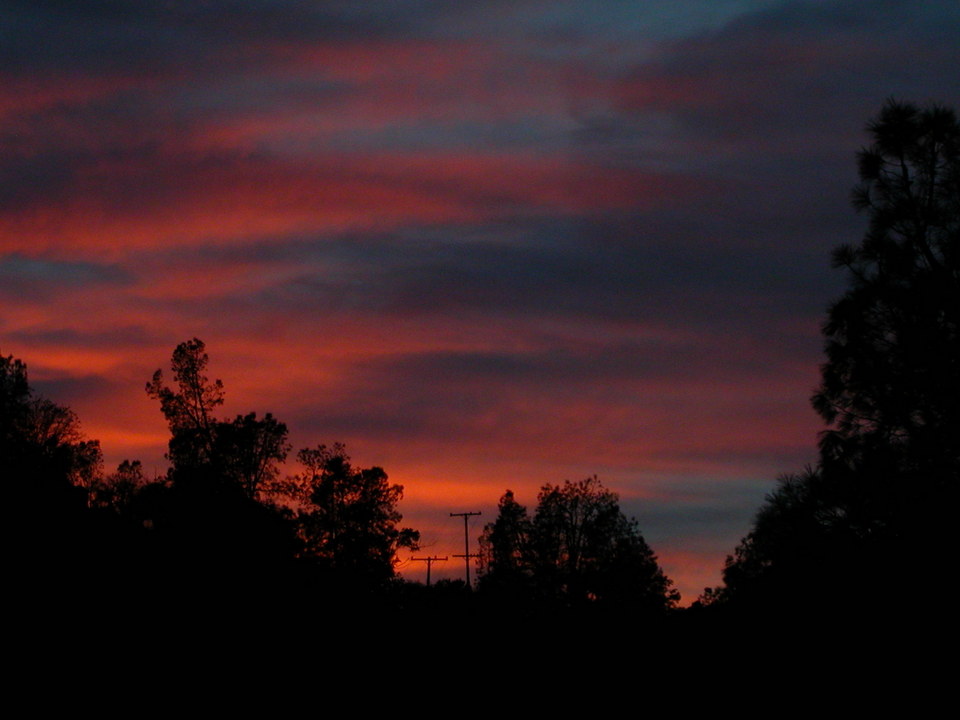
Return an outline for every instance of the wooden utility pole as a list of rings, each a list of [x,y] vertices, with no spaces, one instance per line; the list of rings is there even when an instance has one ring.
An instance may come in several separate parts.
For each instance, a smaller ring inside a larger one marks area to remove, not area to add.
[[[409,559],[412,561],[423,561],[427,563],[427,575],[426,584],[429,588],[431,584],[431,569],[433,562],[440,561],[447,561],[448,557],[444,556],[444,557],[431,556],[431,557],[420,558],[412,557]]]
[[[479,516],[482,512],[463,512],[461,513],[450,513],[450,517],[458,516],[462,516],[464,520],[465,553],[462,555],[454,555],[454,557],[463,557],[465,561],[466,573],[466,587],[471,590],[470,573],[470,557],[480,557],[476,554],[471,555],[469,551],[468,520],[469,516]]]

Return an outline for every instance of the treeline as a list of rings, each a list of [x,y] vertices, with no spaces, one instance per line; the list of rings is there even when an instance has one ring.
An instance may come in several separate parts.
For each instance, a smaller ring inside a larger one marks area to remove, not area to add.
[[[799,473],[784,475],[756,516],[753,527],[725,563],[722,587],[708,589],[697,604],[755,615],[882,617],[885,624],[898,617],[912,622],[947,611],[942,597],[955,563],[954,510],[960,485],[960,126],[953,110],[938,106],[920,107],[890,100],[868,128],[873,142],[858,153],[860,182],[853,191],[853,205],[870,218],[862,243],[837,247],[832,264],[848,273],[849,290],[830,307],[823,328],[826,355],[821,382],[811,402],[827,425],[819,436],[819,462]]]
[[[258,593],[291,592],[296,582],[350,593],[382,591],[393,578],[397,550],[417,547],[419,533],[399,526],[402,486],[390,483],[383,469],[354,467],[343,446],[305,448],[296,453],[301,471],[281,478],[280,468],[290,450],[287,427],[269,414],[260,418],[254,413],[219,420],[214,413],[223,402],[223,383],[206,377],[208,359],[203,342],[196,339],[178,345],[171,359],[173,386],[167,385],[159,369],[145,388],[159,403],[170,430],[167,473],[148,479],[139,461],[124,461],[114,473],[104,474],[98,442],[83,439],[78,420],[72,411],[32,392],[24,363],[11,357],[0,358],[0,448],[6,475],[30,497],[24,507],[56,508],[56,514],[27,519],[23,554],[38,575],[46,574],[66,546],[87,557],[70,557],[71,581],[135,592],[151,586],[163,592],[229,593],[256,588]]]
[[[403,526],[398,508],[404,488],[390,482],[384,469],[355,467],[341,444],[299,449],[294,474],[280,473],[291,451],[286,425],[268,413],[218,418],[224,384],[209,378],[205,345],[196,338],[178,345],[171,358],[172,383],[160,369],[146,385],[170,427],[167,473],[147,478],[139,462],[126,460],[112,473],[104,473],[99,445],[83,436],[74,412],[32,391],[23,361],[0,355],[0,471],[11,492],[4,516],[15,532],[14,574],[21,596],[39,602],[65,592],[90,598],[164,598],[164,608],[189,612],[202,597],[228,598],[236,615],[259,616],[265,603],[332,603],[355,612],[373,603],[402,613],[444,608],[532,618],[545,615],[649,619],[676,616],[679,598],[635,522],[622,514],[617,497],[595,478],[542,487],[532,516],[507,490],[479,540],[480,575],[475,591],[452,581],[429,587],[400,581],[395,570],[398,552],[418,549],[419,532]],[[929,588],[944,581],[952,565],[952,513],[960,480],[960,128],[953,110],[889,102],[869,128],[874,143],[860,152],[855,206],[869,215],[869,230],[860,244],[837,248],[833,264],[849,275],[849,289],[830,309],[823,328],[827,356],[813,404],[825,421],[816,466],[782,478],[757,515],[752,529],[726,561],[721,587],[707,589],[685,617],[702,619],[851,616],[872,609],[891,616],[920,613],[931,602]]]
[[[301,471],[283,476],[280,468],[291,451],[286,425],[270,415],[251,413],[221,420],[215,413],[224,400],[223,382],[209,379],[205,344],[196,338],[178,345],[171,358],[172,386],[159,369],[145,389],[157,401],[170,429],[167,457],[171,467],[161,476],[148,478],[139,461],[124,461],[113,473],[103,473],[99,443],[84,439],[76,416],[68,409],[32,392],[25,363],[12,357],[0,358],[0,407],[3,416],[2,457],[12,480],[33,494],[29,506],[57,507],[60,512],[37,523],[23,547],[27,570],[106,592],[184,592],[216,595],[273,593],[285,597],[304,593],[323,602],[436,606],[436,602],[463,603],[470,590],[463,582],[442,581],[430,590],[400,581],[395,570],[399,552],[419,550],[420,532],[401,526],[402,486],[390,483],[384,469],[354,467],[342,444],[301,449],[295,456]],[[477,596],[494,607],[505,609],[572,611],[593,605],[663,614],[680,600],[635,524],[621,513],[617,497],[594,477],[578,483],[543,487],[535,516],[531,520],[509,491],[501,501],[499,518],[487,526],[479,543]],[[64,563],[50,562],[60,551],[51,546],[74,548]]]

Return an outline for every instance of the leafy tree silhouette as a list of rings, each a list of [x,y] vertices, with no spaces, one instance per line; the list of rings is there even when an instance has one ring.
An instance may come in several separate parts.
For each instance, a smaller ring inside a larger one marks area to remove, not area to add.
[[[207,378],[208,357],[204,342],[194,338],[175,347],[171,361],[175,387],[166,386],[162,371],[158,369],[146,387],[147,395],[158,400],[171,432],[168,455],[171,465],[165,482],[155,483],[139,494],[131,509],[156,535],[157,553],[170,586],[175,590],[189,584],[219,595],[244,585],[244,594],[261,593],[267,578],[274,583],[276,574],[294,555],[297,546],[287,512],[261,501],[261,496],[275,479],[288,450],[286,426],[268,414],[261,420],[253,413],[238,416],[233,420],[216,420],[215,410],[224,403],[223,382]]]
[[[81,430],[79,420],[73,411],[34,393],[29,384],[26,364],[10,356],[0,356],[0,454],[4,472],[8,477],[34,480],[19,486],[23,491],[38,498],[45,497],[44,506],[59,500],[73,504],[86,493],[80,489],[90,485],[101,471],[102,461],[99,443],[85,438]]]
[[[69,597],[73,614],[96,605],[118,581],[135,539],[115,523],[111,523],[87,507],[88,491],[99,483],[102,463],[99,444],[83,435],[78,417],[69,409],[35,393],[29,384],[26,364],[10,356],[0,356],[0,477],[6,481],[7,495],[3,504],[3,522],[11,550],[6,565],[6,600],[28,616],[46,623],[55,612],[62,612],[63,597]],[[7,610],[10,617],[17,617],[17,610]]]
[[[814,605],[853,605],[865,597],[878,598],[874,589],[885,583],[886,605],[921,602],[915,585],[883,581],[906,566],[918,574],[936,574],[953,542],[949,535],[960,476],[960,128],[954,111],[935,105],[923,108],[890,100],[867,128],[874,142],[858,154],[860,183],[853,192],[854,207],[869,214],[869,228],[861,244],[837,248],[833,266],[847,269],[851,287],[830,309],[824,328],[826,359],[813,405],[829,426],[820,436],[820,461],[802,474],[785,476],[757,515],[753,528],[725,565],[723,599]]]
[[[298,507],[298,524],[304,546],[303,555],[314,560],[322,570],[358,586],[381,585],[395,576],[396,553],[402,548],[418,549],[419,531],[397,527],[402,518],[396,506],[403,496],[403,486],[389,483],[387,475],[381,467],[357,468],[352,465],[343,445],[338,443],[330,447],[323,445],[302,450],[296,455],[304,471],[289,478],[277,487],[277,494],[290,500]]]
[[[500,499],[497,517],[494,522],[486,525],[479,542],[481,556],[483,560],[483,573],[478,584],[486,591],[517,596],[517,600],[530,592],[533,569],[531,554],[532,546],[533,527],[526,508],[515,500],[514,494],[509,488]]]
[[[488,568],[480,583],[482,591],[519,597],[529,589],[539,598],[548,603],[574,607],[600,603],[608,607],[618,605],[661,612],[676,605],[679,595],[659,566],[654,554],[645,541],[635,520],[626,518],[620,509],[618,496],[604,487],[597,476],[577,482],[566,481],[562,486],[544,485],[538,496],[538,505],[534,518],[529,520],[524,507],[516,503],[510,490],[501,498],[498,519],[486,526],[481,542]]]
[[[160,401],[162,412],[168,423],[171,433],[168,457],[175,468],[200,467],[212,463],[214,458],[215,428],[216,423],[213,413],[224,401],[223,383],[218,379],[211,383],[205,374],[209,359],[203,342],[197,338],[178,344],[172,355],[171,364],[176,390],[165,385],[162,370],[158,369],[146,387],[147,395]]]
[[[232,420],[217,421],[213,412],[224,403],[223,382],[218,379],[211,382],[206,375],[209,359],[202,340],[195,338],[177,345],[170,362],[177,389],[165,385],[162,370],[157,370],[146,387],[147,395],[161,402],[161,409],[171,430],[168,457],[173,466],[172,471],[174,481],[188,477],[216,478],[239,487],[248,498],[255,499],[279,475],[278,464],[284,461],[289,451],[286,425],[267,413],[261,420],[253,413],[237,416]]]
[[[936,105],[922,110],[913,105],[889,101],[869,128],[874,143],[858,153],[860,181],[853,194],[854,206],[870,215],[869,229],[861,244],[836,248],[833,266],[847,268],[851,285],[845,295],[831,307],[824,327],[827,361],[823,367],[821,387],[814,398],[814,407],[831,427],[822,434],[821,446],[827,459],[857,457],[862,446],[891,445],[904,448],[903,456],[918,462],[930,457],[956,468],[960,455],[960,276],[960,127],[953,111]]]
[[[134,500],[138,492],[149,482],[144,475],[141,462],[125,460],[118,466],[117,471],[105,477],[95,479],[90,485],[88,491],[88,503],[91,508],[108,509],[119,514],[124,514]]]
[[[258,420],[256,413],[251,412],[245,415],[239,415],[231,421],[221,421],[216,424],[215,453],[224,474],[232,482],[238,485],[248,497],[262,500],[269,496],[269,489],[279,475],[278,463],[284,461],[290,448],[287,438],[287,426],[268,413]]]

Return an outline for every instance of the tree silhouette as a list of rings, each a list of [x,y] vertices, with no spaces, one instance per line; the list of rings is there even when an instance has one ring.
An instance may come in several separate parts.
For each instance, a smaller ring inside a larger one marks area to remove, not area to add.
[[[854,192],[854,206],[870,215],[869,229],[860,245],[836,248],[833,266],[847,269],[851,288],[831,307],[824,327],[827,361],[823,367],[821,387],[814,398],[814,407],[831,427],[821,437],[825,457],[856,456],[859,444],[868,447],[879,444],[905,447],[914,460],[929,459],[929,453],[955,468],[960,457],[960,242],[960,127],[953,111],[936,105],[925,109],[890,100],[869,128],[874,144],[858,153],[860,182]]]
[[[874,142],[858,154],[860,182],[854,192],[854,207],[869,214],[869,228],[860,245],[838,247],[833,266],[847,269],[850,287],[829,311],[824,328],[826,359],[813,406],[829,425],[821,435],[819,463],[802,474],[783,478],[758,514],[753,527],[724,568],[726,599],[833,604],[854,603],[866,596],[878,597],[873,589],[906,566],[917,574],[934,573],[945,562],[960,475],[960,127],[953,110],[889,101],[868,128]],[[885,603],[918,602],[917,588],[910,583],[886,583]]]
[[[216,459],[226,477],[241,488],[249,498],[260,499],[261,493],[273,484],[279,473],[278,463],[285,460],[290,447],[287,441],[287,426],[268,413],[261,419],[257,419],[256,413],[251,412],[246,415],[238,415],[233,421],[216,422],[214,449]]]
[[[481,590],[517,596],[530,591],[546,602],[575,606],[598,602],[608,605],[628,605],[635,609],[664,610],[675,605],[679,598],[643,537],[635,520],[626,518],[620,509],[618,496],[608,489],[594,476],[578,482],[566,481],[562,486],[544,485],[539,493],[537,510],[532,521],[528,519],[525,508],[517,503],[509,490],[501,499],[497,519],[486,526],[481,542],[488,568],[481,582]]]
[[[171,432],[168,455],[171,462],[174,479],[206,477],[238,486],[250,499],[258,499],[262,490],[278,476],[278,464],[284,461],[289,451],[286,425],[268,413],[260,420],[255,413],[237,416],[232,420],[217,420],[213,413],[224,401],[223,382],[218,379],[211,382],[206,375],[209,359],[202,340],[194,338],[177,346],[172,355],[171,363],[176,389],[165,385],[162,370],[157,370],[146,387],[147,395],[158,400]]]
[[[383,468],[354,468],[342,444],[334,444],[331,448],[324,445],[301,450],[297,457],[304,471],[286,480],[279,489],[279,494],[291,500],[299,507],[298,518],[305,556],[313,559],[324,570],[352,583],[360,585],[376,585],[394,577],[396,554],[400,548],[418,549],[419,533],[413,529],[397,527],[402,518],[396,507],[403,495],[403,486],[389,483]]]
[[[531,546],[533,531],[532,522],[527,513],[527,508],[517,502],[512,491],[508,489],[500,499],[497,517],[494,522],[486,524],[479,540],[479,552],[482,559],[481,567],[482,572],[478,580],[478,588],[485,593],[494,595],[505,601],[519,603],[529,598],[532,592],[532,582],[534,567],[532,561]]]
[[[11,356],[0,356],[0,477],[7,482],[2,518],[9,545],[5,566],[6,601],[28,612],[38,612],[38,622],[47,622],[54,614],[47,614],[53,605],[61,613],[63,598],[70,597],[71,611],[79,617],[83,607],[105,597],[104,591],[117,583],[126,569],[127,549],[135,545],[131,536],[87,506],[88,491],[99,482],[102,464],[99,444],[83,435],[78,417],[69,409],[35,393],[28,382],[27,365]]]
[[[207,377],[208,357],[204,342],[195,338],[177,345],[171,358],[174,386],[168,386],[160,369],[146,386],[147,395],[158,400],[171,432],[167,456],[171,465],[164,482],[149,484],[138,493],[128,511],[150,529],[155,555],[171,593],[188,586],[212,596],[236,593],[247,597],[263,595],[267,585],[278,581],[277,574],[293,560],[297,545],[288,510],[262,502],[262,494],[275,479],[288,451],[286,426],[269,414],[259,420],[254,412],[228,420],[218,420],[214,414],[224,401],[223,382]]]
[[[662,572],[653,553],[644,540],[635,520],[626,518],[620,509],[618,495],[606,489],[594,476],[578,482],[566,481],[563,486],[544,485],[538,496],[538,506],[533,523],[534,549],[539,579],[551,593],[558,593],[571,601],[596,600],[641,602],[656,609],[666,609],[680,598],[670,587],[672,583]]]
[[[166,419],[171,432],[168,457],[175,468],[198,468],[212,463],[214,458],[215,428],[216,423],[213,413],[224,401],[223,383],[218,379],[211,383],[205,373],[209,362],[204,343],[197,338],[178,344],[172,355],[171,364],[176,390],[164,384],[163,371],[158,369],[146,387],[147,395],[160,401],[162,413]]]
[[[532,527],[526,508],[515,500],[514,494],[509,488],[500,499],[498,506],[498,514],[495,521],[486,525],[480,539],[481,551],[484,556],[485,572],[488,581],[499,576],[511,577],[526,573],[529,569],[528,565]]]
[[[26,364],[10,356],[0,356],[0,456],[5,474],[12,478],[30,479],[34,481],[21,487],[30,494],[54,492],[58,497],[76,497],[84,493],[73,492],[69,488],[85,488],[93,482],[101,470],[102,460],[99,443],[85,438],[81,430],[79,420],[73,411],[33,392],[29,385]]]
[[[91,508],[109,509],[117,513],[124,513],[133,502],[137,494],[148,482],[144,475],[141,462],[125,460],[118,466],[117,471],[105,477],[95,479],[88,488],[88,503]]]

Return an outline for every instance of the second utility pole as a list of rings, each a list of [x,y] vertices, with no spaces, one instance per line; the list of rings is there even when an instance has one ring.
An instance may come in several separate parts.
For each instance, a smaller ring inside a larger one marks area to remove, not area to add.
[[[471,589],[470,578],[470,558],[477,556],[469,554],[468,520],[469,516],[479,516],[482,512],[464,512],[462,513],[450,513],[450,517],[458,516],[462,516],[464,520],[465,553],[462,557],[465,559],[466,573],[466,585],[468,590]],[[461,557],[458,554],[453,557]]]

